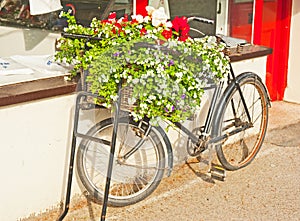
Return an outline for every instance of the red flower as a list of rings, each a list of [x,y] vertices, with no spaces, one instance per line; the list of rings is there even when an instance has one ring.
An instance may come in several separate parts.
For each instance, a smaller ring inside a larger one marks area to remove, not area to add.
[[[172,30],[165,30],[162,32],[162,36],[166,39],[170,39],[172,36]]]
[[[172,22],[172,28],[178,33],[179,39],[180,41],[184,41],[189,37],[188,33],[190,29],[190,27],[188,23],[188,21],[186,17],[180,17],[176,16]]]
[[[188,38],[189,36],[189,35],[181,35],[178,40],[181,41],[185,42]]]
[[[109,20],[113,20],[116,19],[116,12],[112,12],[114,13],[110,13],[108,17]]]
[[[122,30],[122,28],[121,24],[117,23],[115,23],[113,29],[112,30],[113,34],[117,34],[116,33],[120,34]]]
[[[99,30],[95,29],[94,28],[94,33],[95,35],[99,33]]]
[[[122,22],[128,22],[128,16],[129,15],[125,14],[123,20],[122,18]]]
[[[142,36],[146,34],[147,32],[147,30],[143,27],[140,31],[140,35]]]
[[[138,21],[136,19],[132,19],[130,23],[133,24],[138,24]]]

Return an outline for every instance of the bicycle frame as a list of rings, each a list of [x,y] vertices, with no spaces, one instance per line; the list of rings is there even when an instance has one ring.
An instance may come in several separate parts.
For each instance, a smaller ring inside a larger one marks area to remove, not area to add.
[[[215,85],[205,88],[205,90],[214,89],[214,91],[206,118],[205,124],[200,128],[204,128],[202,129],[200,137],[199,137],[194,134],[187,128],[178,122],[174,122],[175,126],[185,133],[192,142],[200,146],[201,152],[206,149],[209,144],[214,144],[220,142],[225,139],[229,137],[246,129],[251,127],[251,119],[248,108],[246,104],[244,96],[239,84],[234,73],[234,72],[232,67],[230,63],[230,73],[227,80],[228,84],[234,84],[238,91],[241,98],[242,104],[245,110],[248,120],[248,124],[244,125],[240,128],[235,129],[228,134],[225,134],[221,136],[212,138],[210,136],[210,131],[212,127],[212,124],[216,108],[224,86],[224,82],[220,82],[220,85]],[[232,103],[233,112],[235,112],[235,108]]]

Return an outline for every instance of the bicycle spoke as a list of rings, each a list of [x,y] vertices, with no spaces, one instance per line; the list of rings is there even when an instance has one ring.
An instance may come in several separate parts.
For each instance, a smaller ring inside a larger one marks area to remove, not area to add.
[[[153,192],[159,183],[163,176],[165,167],[164,154],[164,150],[158,134],[152,130],[148,130],[148,134],[146,139],[142,143],[138,144],[149,127],[148,124],[133,121],[125,117],[119,118],[119,122],[116,140],[116,151],[114,156],[111,177],[110,189],[108,197],[108,205],[122,206],[131,204],[141,200]],[[77,159],[78,172],[83,182],[83,184],[91,195],[98,201],[102,201],[104,193],[110,152],[110,146],[94,141],[83,140],[78,151]],[[88,136],[95,136],[105,140],[110,140],[112,135],[114,121],[112,117],[98,124],[89,131]],[[121,157],[130,150],[133,150],[128,158]]]
[[[249,164],[255,156],[260,148],[266,132],[268,106],[267,108],[267,97],[263,86],[261,82],[257,80],[257,75],[250,73],[244,73],[238,81],[240,85],[241,92],[236,88],[233,88],[232,91],[226,91],[226,99],[227,101],[223,107],[224,108],[224,112],[220,120],[218,136],[222,135],[228,138],[223,141],[222,144],[218,144],[220,148],[217,148],[217,152],[219,160],[226,169],[235,170],[243,167]],[[242,98],[241,95],[244,95],[245,105]]]

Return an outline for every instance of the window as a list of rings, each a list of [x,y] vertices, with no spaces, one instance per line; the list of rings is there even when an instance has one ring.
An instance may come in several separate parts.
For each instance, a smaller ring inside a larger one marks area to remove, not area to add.
[[[229,13],[228,11],[229,19],[229,36],[230,36],[247,40],[247,41],[251,42],[252,38],[253,16],[254,3],[253,0],[230,0],[229,7]]]
[[[59,17],[61,10],[66,11],[72,10],[72,12],[75,16],[79,23],[84,25],[88,25],[92,18],[96,17],[100,19],[106,18],[111,11],[115,11],[119,17],[123,16],[126,13],[131,14],[133,10],[133,0],[61,0],[62,8],[63,9],[46,14],[36,15],[30,15],[30,9],[29,0],[0,0],[0,25],[5,26],[26,27],[47,29],[55,31],[61,31],[66,24],[65,20]]]

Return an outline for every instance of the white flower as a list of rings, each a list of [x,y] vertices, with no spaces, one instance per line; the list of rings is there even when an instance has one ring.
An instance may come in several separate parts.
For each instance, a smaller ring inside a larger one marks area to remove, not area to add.
[[[165,22],[167,23],[165,24],[167,28],[171,28],[172,26],[172,22],[171,21],[167,21],[169,22]]]
[[[161,7],[158,9],[153,11],[152,16],[152,25],[155,27],[157,27],[162,24],[166,24],[168,18],[163,7]]]
[[[144,18],[144,22],[147,23],[152,19],[148,16],[145,16]]]
[[[189,91],[194,89],[194,87],[190,86],[189,86],[187,90]]]
[[[134,84],[137,84],[139,81],[139,79],[136,79],[136,78],[132,80],[133,85]]]
[[[142,15],[138,14],[139,15],[133,15],[131,16],[133,20],[134,18],[139,24],[144,22],[144,19]]]
[[[146,109],[147,108],[147,104],[143,103],[141,103],[140,106],[141,109]]]
[[[136,103],[136,98],[132,97],[128,98],[128,103],[131,105],[135,103]]]
[[[176,77],[181,79],[183,75],[183,73],[181,72],[177,72],[175,73]]]
[[[122,17],[118,19],[117,22],[118,23],[119,23],[123,22],[124,18],[125,17]]]
[[[131,114],[133,118],[134,121],[137,121],[141,119],[141,116],[135,113],[136,112],[131,112]]]
[[[157,98],[153,95],[150,95],[149,98],[151,100],[155,100]]]
[[[107,75],[104,74],[103,73],[99,79],[99,81],[104,83],[108,82],[109,78]]]
[[[151,6],[146,6],[146,10],[149,16],[150,14],[150,17],[155,10],[155,8]]]
[[[154,71],[152,70],[147,70],[146,73],[146,75],[142,75],[142,78],[147,78],[145,77],[150,76],[154,74]]]
[[[113,101],[117,101],[118,95],[110,95],[110,97]]]

